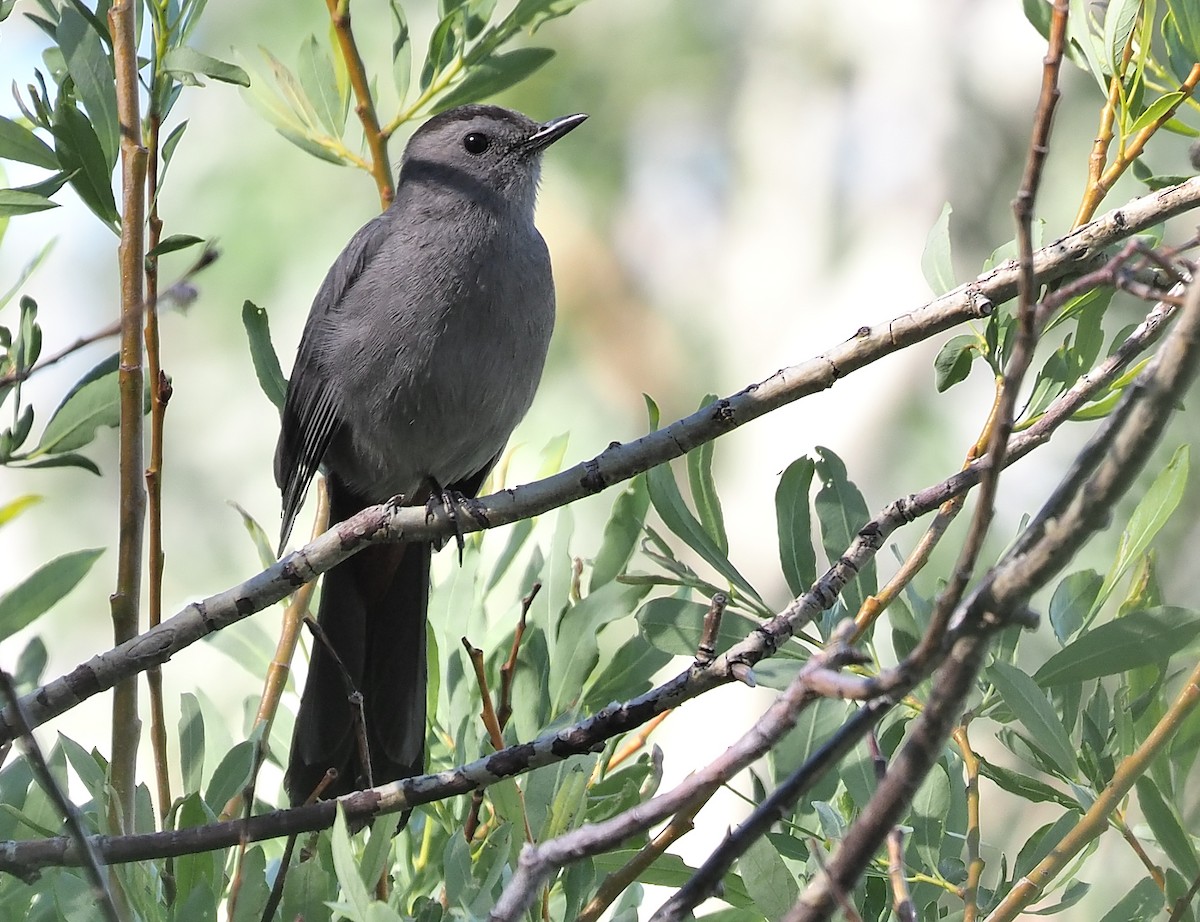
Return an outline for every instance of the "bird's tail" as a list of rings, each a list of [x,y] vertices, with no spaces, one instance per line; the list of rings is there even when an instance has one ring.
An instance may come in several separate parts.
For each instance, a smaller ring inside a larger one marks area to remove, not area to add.
[[[370,782],[376,785],[424,772],[426,719],[426,625],[431,547],[427,542],[370,546],[325,574],[317,619],[341,666],[321,639],[313,639],[313,652],[294,731],[285,786],[292,804],[304,803],[331,767],[338,770],[338,779],[324,790],[323,797],[337,796],[366,786],[368,779],[361,754],[360,736],[365,735],[370,758]],[[341,522],[368,505],[330,477],[330,522]],[[361,718],[349,697],[356,690],[362,694]]]

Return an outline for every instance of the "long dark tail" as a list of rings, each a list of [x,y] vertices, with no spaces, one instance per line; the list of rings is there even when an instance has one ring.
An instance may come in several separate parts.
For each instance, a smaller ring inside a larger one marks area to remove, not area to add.
[[[360,753],[358,718],[348,698],[355,689],[362,694],[366,737],[370,758],[370,781],[376,785],[423,773],[426,724],[426,625],[431,547],[427,542],[369,547],[325,574],[317,619],[345,669],[340,668],[323,643],[316,639],[294,733],[284,786],[294,806],[306,800],[331,767],[338,770],[338,778],[322,795],[329,798],[364,787],[368,780]],[[368,505],[330,477],[330,522],[341,522]]]

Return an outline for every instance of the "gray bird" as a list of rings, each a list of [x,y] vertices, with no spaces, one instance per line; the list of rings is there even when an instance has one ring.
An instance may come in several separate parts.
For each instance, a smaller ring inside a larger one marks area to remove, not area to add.
[[[456,494],[473,498],[532,401],[543,367],[554,322],[555,298],[548,250],[533,220],[542,151],[584,121],[583,113],[539,123],[497,106],[470,105],[437,114],[415,132],[405,150],[393,204],[356,234],[329,271],[312,305],[290,378],[275,461],[275,476],[283,495],[282,549],[313,475],[321,467],[328,480],[331,522],[341,522],[364,508],[398,496],[409,506]],[[346,670],[340,669],[323,644],[315,640],[284,783],[293,805],[306,799],[331,767],[340,775],[325,797],[361,788],[367,777],[358,750],[346,678],[362,693],[372,781],[375,785],[423,772],[426,725],[426,622],[431,544],[415,542],[370,547],[326,573],[317,619]]]

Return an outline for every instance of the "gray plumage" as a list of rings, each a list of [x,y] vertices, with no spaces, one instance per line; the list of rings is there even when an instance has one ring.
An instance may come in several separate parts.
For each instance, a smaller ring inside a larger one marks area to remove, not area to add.
[[[473,496],[533,399],[554,324],[554,293],[548,251],[533,221],[541,151],[585,119],[577,114],[540,125],[518,113],[492,106],[465,106],[434,116],[414,134],[405,151],[393,206],[359,230],[330,270],[310,310],[288,390],[275,462],[276,479],[283,492],[282,548],[313,474],[320,466],[329,478],[332,522],[395,496],[415,505],[445,489]],[[323,588],[318,618],[364,700],[373,784],[423,771],[425,723],[425,638],[429,545],[373,547],[329,572]],[[344,675],[317,641],[296,726],[286,784],[293,803],[303,801],[331,766],[341,779],[327,794],[353,790],[366,781],[355,740]]]

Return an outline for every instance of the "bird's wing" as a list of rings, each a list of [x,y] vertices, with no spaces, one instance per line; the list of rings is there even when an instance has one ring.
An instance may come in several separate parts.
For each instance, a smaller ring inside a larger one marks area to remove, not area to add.
[[[275,458],[275,479],[282,492],[281,554],[310,484],[341,421],[336,388],[331,385],[321,352],[330,326],[345,321],[339,315],[343,300],[387,237],[386,215],[381,215],[362,227],[331,267],[313,303],[300,345],[287,392]]]

